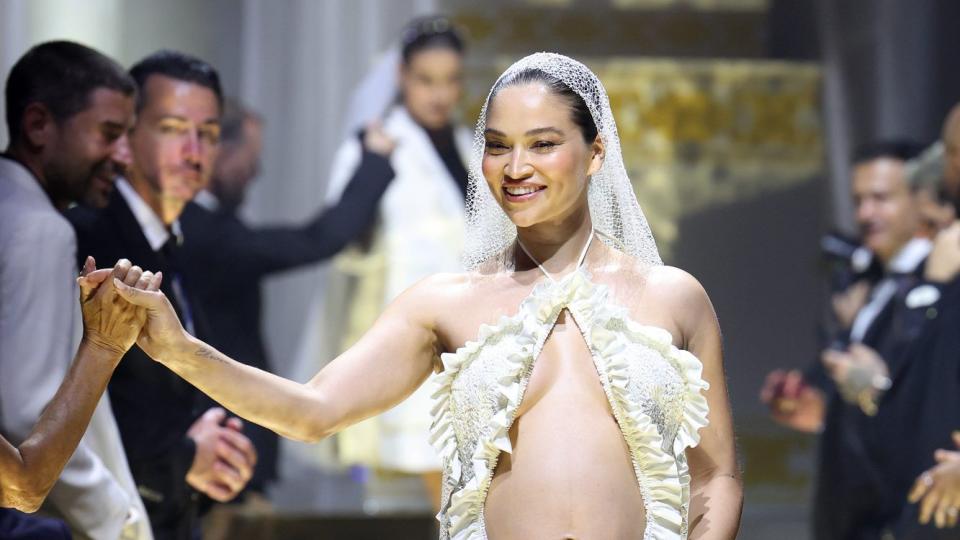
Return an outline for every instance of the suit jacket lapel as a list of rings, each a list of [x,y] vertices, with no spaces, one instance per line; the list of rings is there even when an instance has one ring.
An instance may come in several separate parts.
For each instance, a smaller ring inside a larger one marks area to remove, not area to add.
[[[113,194],[113,199],[110,204],[105,210],[118,237],[119,243],[129,255],[125,255],[132,263],[146,270],[157,271],[165,270],[160,257],[151,248],[141,227],[123,197],[115,190]]]
[[[110,205],[105,209],[106,215],[110,222],[109,226],[116,231],[118,243],[123,249],[124,257],[130,260],[134,264],[144,269],[154,272],[162,271],[168,277],[161,283],[161,289],[170,301],[179,317],[183,315],[182,307],[179,303],[171,285],[173,276],[169,274],[169,269],[160,254],[152,250],[141,227],[123,197],[116,190]],[[193,298],[189,298],[192,308],[195,303]]]

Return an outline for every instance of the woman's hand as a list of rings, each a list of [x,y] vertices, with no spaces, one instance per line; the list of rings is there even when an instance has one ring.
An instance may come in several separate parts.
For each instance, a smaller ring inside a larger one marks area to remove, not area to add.
[[[920,503],[920,515],[919,520],[921,524],[928,524],[932,516],[937,528],[953,527],[957,525],[960,512],[960,451],[941,450],[936,451],[934,457],[938,464],[919,476],[909,494],[908,499],[911,503]],[[954,443],[960,450],[960,432],[953,432]]]
[[[114,278],[113,283],[118,297],[130,305],[143,309],[145,313],[145,322],[136,340],[137,345],[153,359],[162,363],[164,358],[169,360],[177,355],[165,354],[177,349],[189,341],[190,337],[184,329],[172,305],[163,292],[156,288],[150,289],[143,289],[130,286],[126,280],[121,280]]]
[[[143,270],[126,259],[120,259],[112,269],[96,269],[93,257],[88,257],[78,280],[84,329],[83,338],[88,344],[103,350],[119,359],[135,342],[146,319],[146,311],[142,308],[130,304],[117,296],[115,287],[106,281],[111,277],[131,288],[146,290],[158,290],[162,279],[162,275]]]
[[[367,125],[364,131],[363,146],[369,151],[387,158],[391,155],[396,146],[396,141],[388,135],[379,121],[374,121]]]

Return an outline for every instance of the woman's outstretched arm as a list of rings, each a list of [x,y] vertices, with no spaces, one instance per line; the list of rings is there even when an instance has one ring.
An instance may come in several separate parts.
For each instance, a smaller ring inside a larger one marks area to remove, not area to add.
[[[429,375],[438,353],[438,340],[435,325],[437,306],[441,304],[448,277],[434,277],[422,281],[397,298],[385,311],[370,330],[352,347],[327,365],[308,382],[301,384],[237,362],[184,331],[171,305],[162,292],[138,291],[115,282],[121,297],[134,304],[147,308],[147,321],[137,343],[145,352],[239,416],[266,427],[288,438],[307,442],[317,441],[351,424],[385,411],[412,393]]]

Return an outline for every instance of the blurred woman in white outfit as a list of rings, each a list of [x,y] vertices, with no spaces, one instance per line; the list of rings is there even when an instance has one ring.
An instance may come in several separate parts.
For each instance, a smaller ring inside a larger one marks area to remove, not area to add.
[[[324,340],[307,339],[335,351],[309,351],[310,358],[327,358],[346,349],[369,328],[385,306],[410,285],[434,273],[459,271],[461,267],[467,174],[465,165],[471,142],[470,132],[454,122],[454,112],[461,96],[464,43],[456,29],[442,16],[414,20],[403,30],[399,52],[389,53],[358,91],[348,114],[351,134],[335,154],[327,202],[336,202],[358,169],[394,176],[381,202],[379,216],[363,246],[357,246],[336,261],[325,294],[324,320],[311,328],[323,327]],[[430,412],[430,389],[425,385],[407,400],[387,412],[339,435],[339,453],[342,463],[357,463],[385,470],[422,475],[435,507],[439,504],[440,460],[429,442]],[[377,162],[387,160],[370,150],[377,147],[392,147],[388,168]]]

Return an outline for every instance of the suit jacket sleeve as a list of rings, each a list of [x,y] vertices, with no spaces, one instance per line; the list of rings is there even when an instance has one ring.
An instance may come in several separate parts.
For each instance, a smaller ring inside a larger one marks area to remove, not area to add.
[[[942,294],[941,299],[942,303],[954,305],[955,304],[960,304],[960,276],[955,276],[952,280],[946,283],[937,285]]]
[[[0,263],[0,285],[3,299],[0,327],[0,421],[5,435],[18,444],[28,436],[46,405],[60,385],[76,352],[75,336],[77,291],[74,269],[75,240],[71,229],[63,218],[55,214],[48,214],[18,223]],[[77,531],[97,540],[118,538],[131,505],[130,498],[97,455],[82,441],[49,496],[47,503]]]
[[[352,175],[339,200],[332,206],[321,211],[307,223],[298,227],[280,227],[250,228],[240,225],[226,236],[204,250],[212,256],[230,257],[230,265],[236,265],[258,274],[265,274],[316,262],[331,257],[368,230],[374,221],[380,201],[394,174],[388,158],[363,150],[360,163]]]
[[[186,434],[188,427],[199,415],[195,409],[199,393],[187,383],[152,360],[135,344],[124,356],[113,377],[110,387],[110,399],[119,430],[123,434],[126,456],[140,495],[150,516],[163,518],[180,513],[188,502],[191,492],[184,479],[194,459],[195,445]],[[114,264],[118,258],[124,257],[144,268],[169,274],[140,232],[138,224],[119,194],[115,193],[110,205],[103,210],[92,210],[78,205],[65,212],[77,235],[79,263],[87,255],[93,255],[101,267]],[[167,278],[161,287],[180,314],[180,307]],[[193,305],[194,316],[199,332],[202,318],[198,305]],[[197,332],[201,340],[208,337]],[[143,245],[136,243],[137,234]]]

